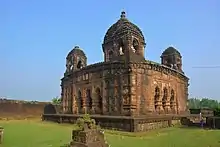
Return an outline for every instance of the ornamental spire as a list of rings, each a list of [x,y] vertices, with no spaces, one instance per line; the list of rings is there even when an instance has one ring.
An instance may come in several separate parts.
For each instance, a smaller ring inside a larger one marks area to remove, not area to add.
[[[126,18],[126,14],[125,11],[122,11],[121,14],[121,18]]]

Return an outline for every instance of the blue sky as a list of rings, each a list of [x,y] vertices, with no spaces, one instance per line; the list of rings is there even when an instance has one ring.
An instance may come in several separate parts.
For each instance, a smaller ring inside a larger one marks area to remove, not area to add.
[[[53,97],[60,95],[60,80],[65,70],[65,58],[68,53],[75,45],[79,45],[85,52],[88,58],[88,63],[91,64],[99,61],[103,61],[103,55],[101,46],[105,33],[110,26],[119,19],[121,10],[125,10],[129,20],[138,25],[142,30],[146,39],[146,50],[145,54],[147,59],[159,62],[162,51],[170,45],[172,45],[180,51],[183,57],[183,67],[185,72],[190,79],[189,95],[195,97],[208,97],[220,100],[219,88],[220,78],[218,77],[220,73],[220,68],[192,68],[196,66],[220,66],[220,1],[216,0],[184,0],[180,1],[174,0],[160,1],[138,0],[134,1],[130,0],[113,0],[109,1],[99,0],[82,0],[78,1],[72,0],[4,0],[0,0],[0,16],[1,20],[0,27],[0,65],[1,69],[0,76],[0,96],[16,99],[33,100],[49,100]]]

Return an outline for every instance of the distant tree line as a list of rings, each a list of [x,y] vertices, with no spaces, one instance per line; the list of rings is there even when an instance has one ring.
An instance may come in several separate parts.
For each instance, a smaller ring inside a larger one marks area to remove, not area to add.
[[[190,109],[202,109],[206,108],[211,109],[213,110],[215,115],[218,116],[220,116],[220,103],[219,101],[207,98],[197,99],[199,98],[190,98],[188,101],[189,110]]]
[[[207,98],[197,99],[199,98],[190,98],[188,101],[188,105],[190,109],[199,109],[203,108],[216,109],[220,109],[220,103],[219,101]]]

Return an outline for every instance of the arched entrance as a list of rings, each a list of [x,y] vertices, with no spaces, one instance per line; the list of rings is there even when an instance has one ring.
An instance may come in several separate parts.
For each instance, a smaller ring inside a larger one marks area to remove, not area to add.
[[[119,42],[119,53],[120,55],[124,55],[125,51],[125,47],[123,41],[121,39]]]
[[[77,69],[81,69],[82,67],[82,61],[78,61],[77,65]]]
[[[134,39],[132,44],[132,48],[134,53],[138,53],[139,49],[139,44],[137,39]]]
[[[47,104],[44,108],[44,114],[56,114],[57,112],[55,106],[52,104]]]

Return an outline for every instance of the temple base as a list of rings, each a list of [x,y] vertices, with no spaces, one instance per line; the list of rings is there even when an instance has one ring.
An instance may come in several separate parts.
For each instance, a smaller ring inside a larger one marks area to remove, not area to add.
[[[112,129],[122,131],[135,132],[139,132],[151,130],[153,129],[164,128],[179,124],[181,123],[180,121],[182,117],[187,117],[186,115],[182,116],[178,115],[167,115],[147,116],[134,117],[128,116],[117,116],[97,115],[91,115],[91,118],[95,120],[97,124],[106,129]],[[75,122],[79,117],[83,117],[83,115],[63,114],[43,114],[42,116],[42,120],[57,122],[62,123],[75,123]]]

